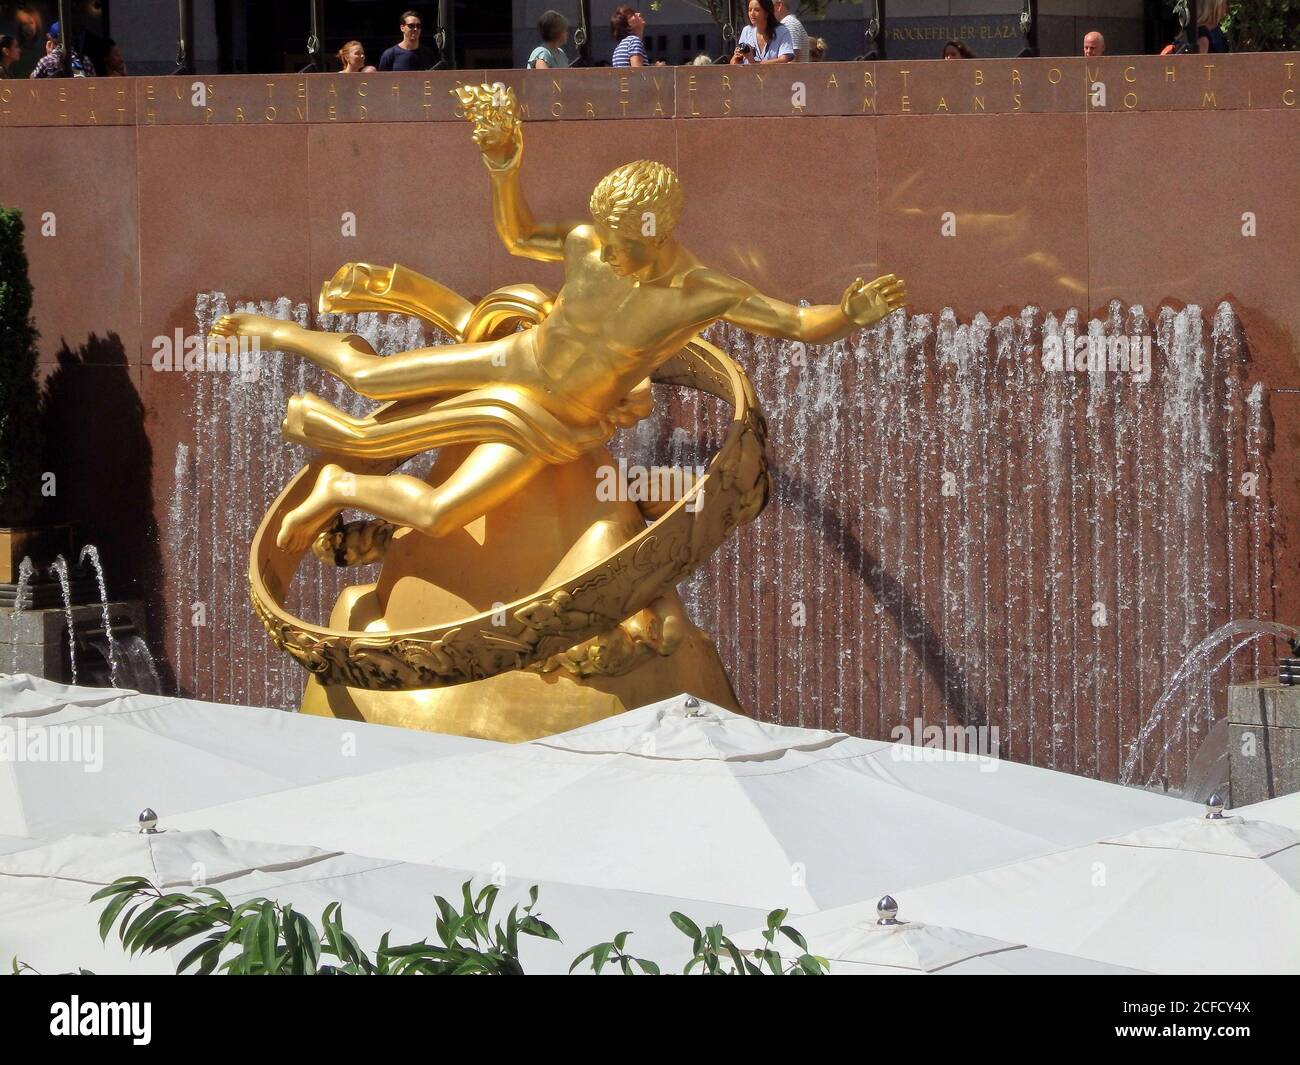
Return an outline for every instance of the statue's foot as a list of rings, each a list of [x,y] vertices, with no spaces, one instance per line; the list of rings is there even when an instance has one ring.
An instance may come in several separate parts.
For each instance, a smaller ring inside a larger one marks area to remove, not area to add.
[[[277,327],[286,324],[279,320],[252,313],[240,312],[223,315],[213,324],[209,332],[211,337],[239,337],[256,338],[259,342],[271,339]]]
[[[305,500],[284,517],[276,539],[277,547],[290,552],[304,552],[319,535],[324,527],[341,509],[338,499],[339,488],[344,479],[349,479],[354,476],[333,463],[322,468],[313,488]]]

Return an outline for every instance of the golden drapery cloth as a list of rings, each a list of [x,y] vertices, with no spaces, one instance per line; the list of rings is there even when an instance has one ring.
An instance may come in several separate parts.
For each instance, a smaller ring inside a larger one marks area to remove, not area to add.
[[[552,464],[566,463],[608,440],[619,427],[630,426],[649,414],[653,404],[649,381],[644,381],[594,424],[576,424],[563,420],[521,390],[507,385],[479,388],[431,403],[420,399],[392,402],[366,418],[351,419],[312,393],[291,397],[283,425],[284,438],[314,448],[367,459],[399,459],[450,445],[495,442],[508,444]]]
[[[645,378],[609,411],[594,411],[568,395],[557,411],[539,402],[527,388],[505,384],[484,386],[458,394],[411,398],[388,403],[367,417],[353,418],[312,393],[291,397],[282,427],[285,439],[316,449],[359,458],[403,460],[422,452],[456,444],[505,443],[552,464],[563,464],[606,442],[618,428],[632,426],[650,413],[654,404],[649,380]],[[528,329],[550,314],[555,295],[528,284],[512,285],[493,291],[475,305],[444,285],[398,264],[386,268],[364,263],[348,263],[323,285],[317,310],[332,313],[373,311],[412,314],[435,325],[457,342],[469,343],[505,336],[522,326]],[[584,413],[582,420],[563,416],[572,409]]]

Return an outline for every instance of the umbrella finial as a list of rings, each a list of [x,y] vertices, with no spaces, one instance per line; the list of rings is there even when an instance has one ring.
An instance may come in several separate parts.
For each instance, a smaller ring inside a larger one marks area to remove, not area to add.
[[[687,696],[684,703],[684,707],[688,711],[687,716],[698,716],[700,709],[700,702],[695,696]]]
[[[152,808],[146,808],[139,814],[138,819],[140,827],[139,831],[143,834],[154,834],[160,831],[156,828],[158,816]]]
[[[898,905],[895,899],[889,895],[885,895],[879,901],[877,907],[878,919],[877,924],[887,926],[901,924],[897,919]]]
[[[1207,801],[1205,819],[1222,819],[1224,816],[1224,800],[1216,790]]]

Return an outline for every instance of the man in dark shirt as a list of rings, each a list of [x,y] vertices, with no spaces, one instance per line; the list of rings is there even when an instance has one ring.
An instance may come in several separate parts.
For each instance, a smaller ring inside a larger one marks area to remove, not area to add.
[[[435,60],[431,51],[419,45],[422,26],[420,15],[413,11],[407,11],[401,18],[402,40],[396,45],[389,48],[382,55],[377,69],[383,71],[429,70],[434,64]]]

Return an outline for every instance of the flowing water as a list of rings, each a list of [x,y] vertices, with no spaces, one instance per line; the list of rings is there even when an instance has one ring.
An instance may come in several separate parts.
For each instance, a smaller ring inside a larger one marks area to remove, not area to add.
[[[106,653],[109,670],[109,682],[112,687],[117,685],[117,649],[111,622],[106,585],[102,566],[97,548],[88,544],[82,550],[80,557],[82,561],[89,560],[95,572],[100,599],[102,620],[105,633]]]
[[[19,663],[19,650],[17,614],[30,606],[29,595],[30,582],[34,574],[34,567],[30,558],[26,556],[20,561],[15,596],[12,648],[12,666],[13,672],[17,672]]]
[[[76,686],[78,677],[77,671],[76,642],[72,608],[68,566],[66,560],[62,555],[58,555],[50,567],[50,571],[58,580],[61,588],[65,617],[70,669],[70,683]]]
[[[145,641],[139,634],[132,632],[123,635],[119,646],[130,681],[130,687],[138,691],[151,694],[160,694],[162,690],[162,683],[152,655]]]
[[[1151,719],[1167,683],[1199,639],[1235,617],[1272,617],[1275,567],[1268,460],[1272,446],[1267,395],[1249,380],[1249,355],[1231,307],[1145,310],[1113,303],[1104,319],[1044,315],[1034,307],[998,320],[900,314],[837,345],[807,348],[719,325],[709,336],[748,369],[768,417],[775,492],[766,513],[733,536],[682,589],[694,619],[712,634],[744,705],[759,718],[886,738],[900,725],[958,723],[997,726],[1002,756],[1107,779],[1147,779],[1155,769],[1177,777],[1198,744],[1200,727],[1221,715],[1223,687],[1196,670],[1183,681],[1183,713]],[[247,545],[265,509],[307,456],[279,436],[288,396],[309,390],[356,414],[372,406],[297,358],[266,352],[256,381],[231,373],[196,374],[191,435],[176,446],[167,548],[170,655],[183,689],[203,698],[285,707],[297,705],[306,674],[268,642],[247,604]],[[658,413],[616,439],[611,449],[631,462],[704,464],[724,438],[727,410],[711,398],[662,387]],[[233,306],[213,292],[195,301],[199,332],[226,310],[252,310],[320,328],[358,332],[383,354],[435,342],[416,321],[395,315],[317,316],[285,299]],[[1046,339],[1069,343],[1075,335],[1150,337],[1152,373],[1045,371],[1040,357]],[[290,591],[290,609],[322,621],[342,586],[374,577],[308,563]],[[1269,669],[1271,650],[1257,641],[1231,664],[1230,680],[1246,679]]]
[[[1157,727],[1162,726],[1169,732],[1168,711],[1188,683],[1194,679],[1206,683],[1243,648],[1250,645],[1261,636],[1271,636],[1288,642],[1300,635],[1300,629],[1274,622],[1241,619],[1224,624],[1198,643],[1188,654],[1170,679],[1138,735],[1120,772],[1119,783],[1133,784],[1133,770],[1144,753],[1144,746]],[[1197,720],[1197,715],[1207,713],[1205,704],[1189,697],[1185,702],[1171,732],[1176,735],[1183,729],[1213,722]],[[1166,741],[1145,781],[1148,786],[1155,783],[1156,775],[1167,766],[1170,741]],[[1234,641],[1231,647],[1211,662],[1212,653],[1230,639]]]
[[[283,708],[297,707],[306,675],[294,661],[273,649],[248,605],[247,549],[267,506],[309,457],[305,449],[283,442],[279,430],[289,396],[312,391],[352,414],[361,414],[374,406],[299,358],[263,351],[257,376],[223,373],[197,373],[191,412],[194,427],[192,439],[177,444],[173,463],[175,486],[169,509],[167,554],[170,559],[168,602],[173,645],[169,650],[182,690],[201,698]],[[420,322],[398,315],[322,315],[311,321],[307,307],[285,299],[231,305],[220,292],[196,298],[197,331],[204,335],[217,317],[232,311],[250,311],[319,328],[358,333],[383,355],[441,341],[426,335]],[[305,564],[287,599],[288,607],[300,616],[324,620],[342,587],[375,579],[377,567],[343,570]]]

